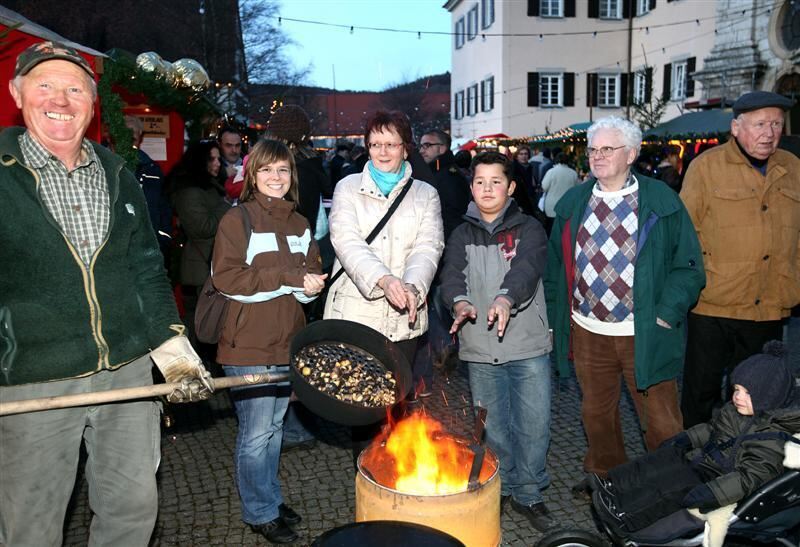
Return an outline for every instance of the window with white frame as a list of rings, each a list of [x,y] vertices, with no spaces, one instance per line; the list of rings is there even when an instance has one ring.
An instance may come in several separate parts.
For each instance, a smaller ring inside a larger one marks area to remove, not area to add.
[[[464,90],[457,92],[454,97],[454,105],[455,119],[462,119],[464,116]]]
[[[622,0],[600,0],[599,7],[599,14],[600,18],[611,19],[621,19],[621,4]]]
[[[563,84],[562,86],[563,74],[544,73],[539,75],[540,83],[540,94],[539,107],[556,107],[562,105]]]
[[[477,2],[469,11],[467,15],[467,36],[468,40],[473,40],[477,36],[478,30],[478,19],[479,15]]]
[[[684,61],[672,63],[671,92],[671,100],[681,100],[686,98],[687,76],[687,61]]]
[[[603,107],[615,107],[619,106],[619,84],[620,78],[619,74],[598,74],[598,106]]]
[[[647,82],[646,73],[643,69],[634,73],[633,84],[633,92],[632,96],[634,104],[642,104],[646,102],[646,96]]]
[[[483,29],[489,28],[495,20],[495,11],[494,0],[481,0],[482,24]]]
[[[460,49],[464,45],[465,41],[465,22],[464,17],[460,17],[456,23],[455,28],[455,45],[456,49]]]
[[[563,17],[563,0],[540,0],[540,17]]]
[[[637,8],[636,15],[644,15],[650,11],[650,0],[637,0]]]

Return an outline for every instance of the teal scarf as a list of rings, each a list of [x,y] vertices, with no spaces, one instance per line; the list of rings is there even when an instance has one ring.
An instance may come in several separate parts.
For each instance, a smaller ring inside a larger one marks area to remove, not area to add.
[[[401,166],[401,170],[397,173],[393,173],[383,172],[375,168],[371,160],[367,163],[371,177],[385,197],[389,195],[389,194],[402,179],[405,171],[405,161]]]

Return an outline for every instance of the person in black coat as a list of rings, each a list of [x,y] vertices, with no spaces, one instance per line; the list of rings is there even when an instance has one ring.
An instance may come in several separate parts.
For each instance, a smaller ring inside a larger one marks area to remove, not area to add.
[[[424,134],[421,139],[419,148],[420,154],[432,172],[433,180],[429,181],[437,189],[441,201],[445,240],[447,240],[454,229],[463,222],[462,216],[466,213],[467,207],[471,199],[469,185],[455,164],[455,158],[450,149],[451,140],[449,135],[439,130],[433,130]]]

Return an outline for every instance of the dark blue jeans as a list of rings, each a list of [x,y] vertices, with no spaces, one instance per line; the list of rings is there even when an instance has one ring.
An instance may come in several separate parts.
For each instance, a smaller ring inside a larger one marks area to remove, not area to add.
[[[494,365],[487,363],[468,362],[470,388],[472,393],[473,404],[487,409],[486,430],[486,442],[500,459],[501,495],[511,495],[519,504],[528,505],[543,501],[541,490],[550,485],[550,479],[546,469],[546,458],[550,440],[550,357],[546,355]]]

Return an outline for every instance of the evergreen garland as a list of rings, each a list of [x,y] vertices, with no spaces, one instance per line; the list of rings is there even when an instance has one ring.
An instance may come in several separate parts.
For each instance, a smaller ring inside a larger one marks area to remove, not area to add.
[[[116,152],[124,158],[128,167],[134,171],[138,163],[138,155],[132,145],[133,139],[131,130],[124,124],[123,99],[112,89],[115,84],[133,95],[141,94],[145,96],[149,104],[179,113],[184,120],[191,139],[200,138],[206,122],[216,117],[217,113],[213,105],[202,94],[191,89],[173,86],[164,78],[141,70],[130,56],[113,50],[104,64],[104,70],[98,85],[98,93],[102,107],[102,120],[108,128],[110,137],[115,145]]]

